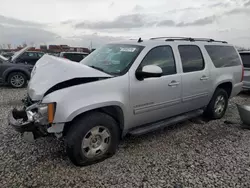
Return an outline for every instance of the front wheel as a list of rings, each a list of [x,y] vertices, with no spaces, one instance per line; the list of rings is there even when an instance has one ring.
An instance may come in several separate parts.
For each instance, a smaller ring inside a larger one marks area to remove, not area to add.
[[[219,119],[223,117],[226,111],[228,104],[228,95],[226,91],[224,89],[218,88],[215,92],[211,100],[204,113],[206,117],[210,118],[211,119]]]
[[[70,159],[75,165],[80,166],[85,166],[96,163],[102,161],[111,156],[115,153],[119,142],[120,134],[119,128],[116,121],[110,116],[104,113],[98,112],[93,112],[95,113],[90,113],[83,116],[74,121],[71,126],[70,129],[66,135],[66,150],[68,155]]]
[[[12,72],[14,73],[10,73],[10,75],[8,77],[8,83],[11,87],[16,88],[22,88],[26,85],[27,81],[27,79],[26,75],[25,75],[21,72]]]

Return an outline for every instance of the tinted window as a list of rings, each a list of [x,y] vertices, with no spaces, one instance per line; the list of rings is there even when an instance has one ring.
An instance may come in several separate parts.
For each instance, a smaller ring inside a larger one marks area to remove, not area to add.
[[[24,53],[19,57],[25,58],[23,57],[28,57],[28,52],[24,52],[26,53]]]
[[[230,46],[226,46],[210,45],[205,45],[205,47],[213,63],[216,68],[225,67],[236,66],[241,64],[240,59],[237,52],[234,47]]]
[[[39,58],[43,56],[45,54],[41,53],[37,53],[37,54]]]
[[[80,54],[69,53],[67,54],[68,53],[64,54],[64,57],[73,61],[80,62],[85,56],[86,55]]]
[[[199,47],[194,45],[181,45],[178,47],[180,54],[182,63],[183,71],[184,73],[189,72],[199,71],[204,69],[204,62],[203,57],[201,51]]]
[[[161,46],[154,48],[146,55],[141,64],[140,67],[141,68],[146,65],[156,65],[162,68],[163,74],[164,75],[169,75],[174,74],[176,73],[176,69],[174,57],[172,49],[170,46]]]
[[[30,52],[27,53],[28,57],[36,57],[36,53]]]
[[[243,62],[244,67],[249,68],[250,68],[250,52],[249,54],[245,53],[241,53],[243,54],[240,54]]]

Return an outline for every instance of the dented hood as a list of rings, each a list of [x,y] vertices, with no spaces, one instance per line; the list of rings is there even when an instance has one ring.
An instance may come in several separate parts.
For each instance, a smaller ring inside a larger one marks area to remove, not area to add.
[[[31,73],[31,78],[29,82],[28,88],[28,92],[29,96],[32,100],[41,100],[46,93],[61,89],[68,87],[85,83],[100,78],[108,78],[112,76],[103,72],[79,63],[73,62],[69,60],[49,55],[46,54],[38,60]]]

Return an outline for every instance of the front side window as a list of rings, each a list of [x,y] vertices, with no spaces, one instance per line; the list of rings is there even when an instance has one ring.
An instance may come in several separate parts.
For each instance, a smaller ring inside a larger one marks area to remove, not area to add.
[[[160,67],[161,67],[163,73],[162,74],[163,76],[166,75],[176,74],[176,68],[174,56],[172,49],[170,46],[159,46],[154,48],[153,48],[145,57],[140,65],[139,69],[140,68],[144,67],[142,66],[151,65],[156,65]]]
[[[240,54],[243,64],[243,66],[246,68],[250,68],[250,53],[242,53]]]
[[[199,47],[194,45],[181,45],[178,47],[181,58],[183,70],[184,73],[193,72],[203,70],[205,65],[203,57],[201,51]]]
[[[240,65],[241,64],[240,59],[235,48],[231,46],[212,45],[205,45],[205,47],[213,63],[216,68],[224,67],[228,67]]]
[[[80,63],[91,67],[102,71],[112,75],[120,75],[127,71],[137,57],[140,53],[144,46],[125,44],[107,44],[100,48],[95,50],[80,62]]]

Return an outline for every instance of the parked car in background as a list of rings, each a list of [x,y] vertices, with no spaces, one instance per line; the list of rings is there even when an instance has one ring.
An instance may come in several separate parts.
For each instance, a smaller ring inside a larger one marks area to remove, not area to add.
[[[85,52],[61,52],[59,56],[60,57],[62,57],[68,59],[72,61],[79,62],[85,58],[85,57],[89,55],[89,53]]]
[[[237,95],[242,89],[243,70],[240,56],[234,46],[222,41],[217,41],[210,39],[176,38],[169,38],[165,37],[142,41],[141,39],[110,43],[100,47],[79,63],[69,63],[63,59],[46,55],[36,64],[31,74],[31,78],[27,90],[27,98],[23,110],[14,109],[9,115],[9,124],[17,131],[24,133],[25,138],[34,140],[39,137],[53,134],[59,137],[65,137],[67,154],[73,163],[80,166],[92,164],[103,160],[113,155],[116,151],[120,139],[127,134],[139,135],[160,129],[203,114],[209,119],[219,119],[223,117],[226,111],[229,99]]]
[[[245,89],[250,89],[250,51],[241,51],[239,52],[243,63],[244,68],[244,72],[243,87]]]
[[[11,86],[14,88],[20,88],[25,86],[30,78],[30,74],[35,63],[43,54],[44,53],[32,52],[28,52],[26,51],[32,47],[27,47],[17,52],[11,57],[7,59],[7,58],[0,57],[0,83],[2,84],[6,84]],[[36,56],[35,59],[31,57]]]
[[[36,63],[45,53],[41,52],[33,51],[27,51],[25,52],[16,59],[15,58],[15,63],[22,63],[31,65],[35,65]]]

